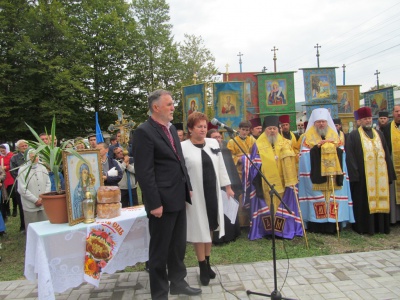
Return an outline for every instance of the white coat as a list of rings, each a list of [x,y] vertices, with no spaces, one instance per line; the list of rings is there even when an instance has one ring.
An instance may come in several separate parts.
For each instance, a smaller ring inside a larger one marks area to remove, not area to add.
[[[194,146],[190,140],[187,140],[181,143],[186,165],[191,182],[192,188],[192,205],[186,203],[187,213],[187,242],[210,243],[211,239],[204,196],[203,183],[201,151],[203,149]],[[214,139],[206,138],[203,150],[209,155],[212,161],[216,175],[217,183],[218,210],[219,236],[220,238],[225,235],[222,197],[220,188],[231,184],[229,178],[222,155],[220,151],[216,154],[211,151],[211,149],[220,149],[218,141]]]

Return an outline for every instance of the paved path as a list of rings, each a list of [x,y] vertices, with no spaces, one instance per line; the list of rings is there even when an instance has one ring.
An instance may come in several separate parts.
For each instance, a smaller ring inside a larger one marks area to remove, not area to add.
[[[281,291],[283,297],[297,299],[333,299],[337,300],[346,299],[400,299],[400,250],[387,250],[381,251],[345,254],[283,260],[277,260],[278,290],[284,285]],[[255,263],[220,266],[213,268],[220,274],[206,287],[202,287],[202,295],[194,297],[180,296],[171,296],[170,299],[267,299],[256,295],[247,295],[246,290],[264,293],[270,293],[274,288],[272,261]],[[89,284],[83,284],[78,287],[56,295],[56,299],[80,300],[89,299],[110,299],[114,300],[127,299],[150,299],[148,275],[145,271],[132,273],[119,273],[108,275],[103,275],[98,289]],[[35,284],[25,280],[17,281],[0,282],[0,299],[37,299],[37,289]],[[198,268],[188,268],[188,279],[190,286],[199,287]],[[283,281],[287,273],[286,283]]]

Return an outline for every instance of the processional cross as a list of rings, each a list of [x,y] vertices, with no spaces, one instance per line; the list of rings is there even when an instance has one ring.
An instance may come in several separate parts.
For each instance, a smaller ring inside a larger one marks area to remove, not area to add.
[[[108,131],[112,132],[116,131],[120,131],[121,136],[120,143],[123,148],[127,150],[128,146],[130,132],[134,127],[136,123],[134,121],[125,119],[125,118],[130,116],[124,116],[124,114],[123,110],[118,108],[116,111],[117,117],[118,117],[114,124],[110,124],[108,128]]]
[[[280,50],[278,49],[274,46],[273,49],[270,50],[274,52],[274,58],[273,56],[274,64],[274,72],[277,72],[276,63],[277,58],[276,55],[276,51]]]

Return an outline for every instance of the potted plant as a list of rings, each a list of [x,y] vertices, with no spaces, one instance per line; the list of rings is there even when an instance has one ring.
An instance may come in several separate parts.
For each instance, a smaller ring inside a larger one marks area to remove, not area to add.
[[[49,172],[49,176],[53,176],[55,187],[55,191],[41,195],[43,207],[51,223],[68,223],[68,210],[65,190],[62,190],[60,172],[62,169],[62,154],[64,150],[84,161],[86,160],[81,156],[72,148],[67,148],[68,141],[65,142],[59,147],[55,145],[56,135],[55,133],[56,129],[56,121],[55,116],[53,118],[50,135],[45,131],[49,138],[49,144],[45,144],[40,138],[36,131],[30,126],[26,124],[29,129],[36,139],[38,141],[29,141],[28,143],[30,147],[34,149],[36,155],[39,156],[39,163],[45,166]],[[25,176],[29,177],[30,168]]]

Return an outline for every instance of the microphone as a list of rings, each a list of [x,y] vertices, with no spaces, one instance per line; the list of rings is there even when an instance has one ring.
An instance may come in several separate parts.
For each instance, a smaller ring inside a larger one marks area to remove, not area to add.
[[[222,123],[215,118],[214,117],[211,121],[212,124],[218,126],[219,126],[226,129],[228,131],[226,132],[233,133],[237,133],[237,131],[227,126],[226,124]]]

